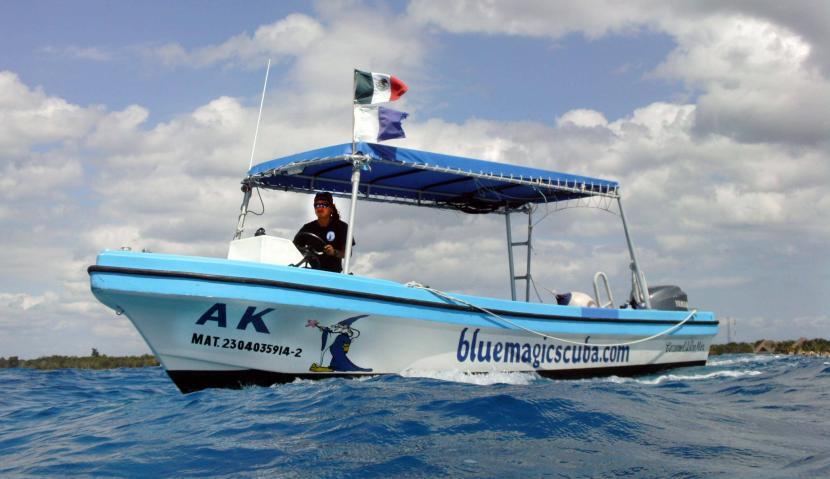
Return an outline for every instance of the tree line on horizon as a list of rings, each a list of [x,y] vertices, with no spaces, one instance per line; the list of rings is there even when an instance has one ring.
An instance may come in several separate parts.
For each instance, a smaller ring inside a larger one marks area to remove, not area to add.
[[[763,345],[763,351],[758,351],[763,353],[784,354],[798,354],[813,353],[821,355],[830,354],[830,341],[822,338],[777,341],[765,340],[759,340],[752,343],[740,343],[732,342],[725,344],[710,345],[710,355],[751,353],[754,353]]]
[[[0,368],[9,368],[56,369],[72,368],[77,369],[106,369],[151,367],[160,365],[153,355],[129,356],[109,356],[100,354],[94,347],[89,356],[69,356],[53,355],[29,360],[19,359],[16,355],[8,358],[0,357]]]

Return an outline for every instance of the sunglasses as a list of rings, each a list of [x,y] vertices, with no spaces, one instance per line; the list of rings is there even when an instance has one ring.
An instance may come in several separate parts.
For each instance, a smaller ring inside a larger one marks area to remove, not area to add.
[[[318,203],[314,203],[314,208],[326,208],[330,207],[330,204],[325,202],[320,202]]]

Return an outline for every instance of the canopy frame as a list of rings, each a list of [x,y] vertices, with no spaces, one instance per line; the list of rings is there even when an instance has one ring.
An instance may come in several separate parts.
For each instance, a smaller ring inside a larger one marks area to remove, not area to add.
[[[563,174],[533,170],[539,175],[507,174],[494,166],[503,164],[476,161],[485,166],[494,165],[493,171],[462,169],[438,163],[405,161],[387,158],[373,150],[370,155],[359,152],[315,156],[317,150],[279,160],[273,160],[251,168],[243,182],[243,198],[234,239],[241,239],[252,188],[259,188],[309,193],[328,191],[335,196],[352,198],[346,242],[344,273],[349,274],[351,269],[352,250],[351,246],[355,228],[357,200],[466,211],[472,213],[505,214],[511,294],[512,300],[516,300],[516,280],[526,280],[525,301],[530,301],[532,212],[531,203],[546,203],[597,196],[617,201],[631,261],[633,288],[641,293],[635,299],[645,307],[650,308],[645,277],[639,265],[622,205],[619,185],[613,182]],[[511,212],[524,212],[528,214],[527,241],[516,243],[512,241],[510,217]],[[425,172],[439,173],[438,181],[411,187],[380,184],[385,181],[418,175]],[[525,276],[515,276],[513,246],[527,246],[527,263]],[[371,171],[374,165],[388,165],[399,169],[374,178],[368,177],[361,183],[361,170]],[[460,184],[473,181],[474,189],[462,191],[437,191],[436,188]],[[351,174],[349,179],[329,176],[340,170],[351,168]],[[512,196],[503,192],[521,187],[525,196]],[[310,173],[306,170],[331,165]],[[436,154],[439,159],[456,158]],[[403,151],[433,155],[428,153],[399,149]],[[359,149],[362,143],[353,147]]]
[[[473,181],[477,180],[499,182],[499,186],[479,187],[464,193],[468,195],[483,191],[488,193],[500,189],[501,198],[479,200],[496,206],[507,205],[501,212],[520,209],[527,203],[558,202],[557,193],[569,194],[565,199],[572,199],[576,197],[598,196],[619,198],[619,186],[587,181],[554,179],[540,176],[506,176],[486,172],[465,171],[437,165],[409,163],[405,165],[409,169],[372,179],[360,185],[360,192],[363,200],[407,204],[430,207],[456,209],[443,202],[425,197],[425,190],[446,185],[444,181],[416,188],[378,184],[382,181],[423,172],[437,172],[456,177],[445,181],[454,182]],[[359,154],[317,158],[294,162],[251,174],[243,182],[253,187],[290,191],[307,192],[325,190],[315,184],[323,174],[339,169],[346,169],[357,163],[369,165],[385,165],[402,166],[399,162]],[[507,189],[521,186],[530,187],[538,193],[537,198],[515,197],[501,193]],[[269,185],[268,179],[280,176],[309,181],[309,186]],[[464,196],[457,193],[429,191],[429,196],[446,198],[448,202]],[[302,173],[307,168],[329,163],[333,166],[311,175]],[[346,187],[351,186],[351,179],[326,178],[325,182]],[[376,189],[401,193],[397,195],[378,193]]]

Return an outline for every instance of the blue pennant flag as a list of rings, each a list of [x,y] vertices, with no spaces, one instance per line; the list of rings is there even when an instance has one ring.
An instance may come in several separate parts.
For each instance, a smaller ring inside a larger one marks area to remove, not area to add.
[[[355,142],[378,142],[391,139],[400,138],[405,138],[405,134],[401,123],[408,117],[408,113],[403,112],[384,107],[366,106],[358,106],[354,108],[354,128],[353,137]]]

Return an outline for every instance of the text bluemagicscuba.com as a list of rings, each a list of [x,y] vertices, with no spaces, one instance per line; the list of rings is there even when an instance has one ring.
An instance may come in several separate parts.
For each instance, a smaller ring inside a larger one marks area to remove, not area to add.
[[[465,328],[461,331],[457,351],[457,358],[458,362],[507,363],[526,363],[535,368],[545,364],[616,363],[625,363],[629,361],[630,350],[629,346],[570,345],[535,343],[524,343],[478,339],[480,329],[476,329],[468,340],[466,336],[469,328]]]

